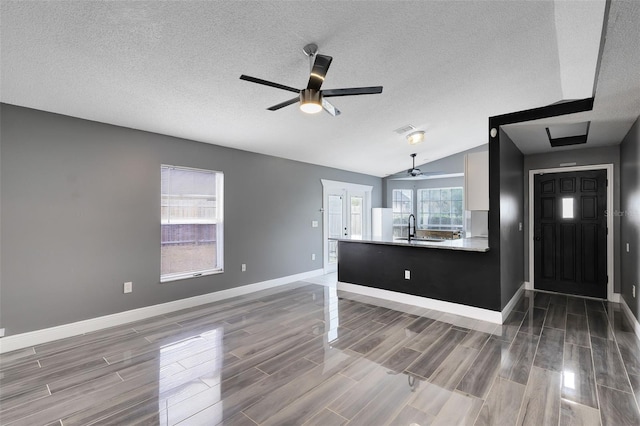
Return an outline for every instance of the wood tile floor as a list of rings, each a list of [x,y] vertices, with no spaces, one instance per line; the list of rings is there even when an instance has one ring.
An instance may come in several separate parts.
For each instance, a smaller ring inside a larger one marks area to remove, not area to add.
[[[307,282],[299,282],[279,288],[148,319],[102,331],[40,345],[0,356],[0,424],[5,425],[159,425],[406,425],[640,425],[640,344],[625,320],[619,305],[544,293],[526,292],[503,326],[342,292],[333,288]]]

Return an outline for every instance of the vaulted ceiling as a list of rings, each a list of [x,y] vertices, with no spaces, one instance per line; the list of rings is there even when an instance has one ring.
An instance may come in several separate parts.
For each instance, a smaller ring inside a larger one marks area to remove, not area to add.
[[[0,98],[3,102],[143,130],[384,177],[409,167],[409,153],[418,152],[417,165],[486,143],[488,117],[579,98],[596,96],[594,110],[583,115],[553,119],[548,122],[592,120],[588,146],[619,144],[640,111],[640,1],[612,1],[609,9],[604,0],[570,1],[352,1],[166,2],[2,1],[0,19],[1,75]],[[331,102],[343,112],[337,118],[325,113],[306,115],[295,104],[274,112],[265,109],[292,97],[290,92],[239,80],[242,73],[302,89],[309,79],[309,61],[301,49],[310,42],[318,44],[320,53],[334,57],[322,89],[383,85],[383,94],[333,98]],[[508,126],[507,132],[525,153],[550,151],[543,122]],[[421,145],[412,146],[394,130],[410,124],[427,133]]]

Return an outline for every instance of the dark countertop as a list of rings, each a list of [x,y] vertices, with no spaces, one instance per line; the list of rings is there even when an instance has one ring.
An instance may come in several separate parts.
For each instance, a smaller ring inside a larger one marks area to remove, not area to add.
[[[423,248],[429,248],[481,252],[485,252],[489,251],[488,238],[484,237],[473,237],[460,239],[436,241],[427,241],[419,239],[412,239],[410,243],[405,239],[385,239],[373,237],[367,238],[338,238],[332,239],[343,242],[351,242],[373,244],[379,244],[395,246],[405,246]]]

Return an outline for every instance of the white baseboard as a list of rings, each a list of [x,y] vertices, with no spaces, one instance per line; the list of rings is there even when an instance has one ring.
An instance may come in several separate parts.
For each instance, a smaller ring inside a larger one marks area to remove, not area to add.
[[[504,322],[515,306],[526,287],[526,282],[524,282],[516,292],[504,308],[501,313],[502,317],[502,322]]]
[[[611,302],[620,303],[621,300],[620,293],[610,293],[612,294],[608,294],[607,300]],[[539,290],[535,289],[531,282],[525,281],[525,290],[535,290],[535,291],[551,293],[555,294],[557,292],[553,292],[544,290]],[[587,296],[577,296],[580,297],[597,300],[601,300],[603,299],[589,297]]]
[[[627,317],[628,320],[633,327],[636,335],[639,340],[640,338],[640,324],[633,314],[631,310],[624,299],[622,297],[620,302],[623,311]]]
[[[392,301],[440,311],[498,324],[502,324],[502,315],[500,311],[495,311],[449,302],[418,296],[410,295],[402,293],[342,282],[337,282],[337,289],[363,295]]]
[[[322,268],[312,271],[260,282],[192,297],[117,313],[53,327],[0,338],[0,354],[45,343],[51,341],[83,334],[152,317],[213,302],[248,294],[321,275],[323,274]]]

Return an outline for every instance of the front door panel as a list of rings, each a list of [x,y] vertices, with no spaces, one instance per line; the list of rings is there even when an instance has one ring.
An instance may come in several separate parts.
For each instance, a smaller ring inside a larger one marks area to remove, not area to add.
[[[543,174],[534,176],[534,282],[537,289],[601,298],[607,298],[607,274],[606,183],[606,170],[589,171]]]

